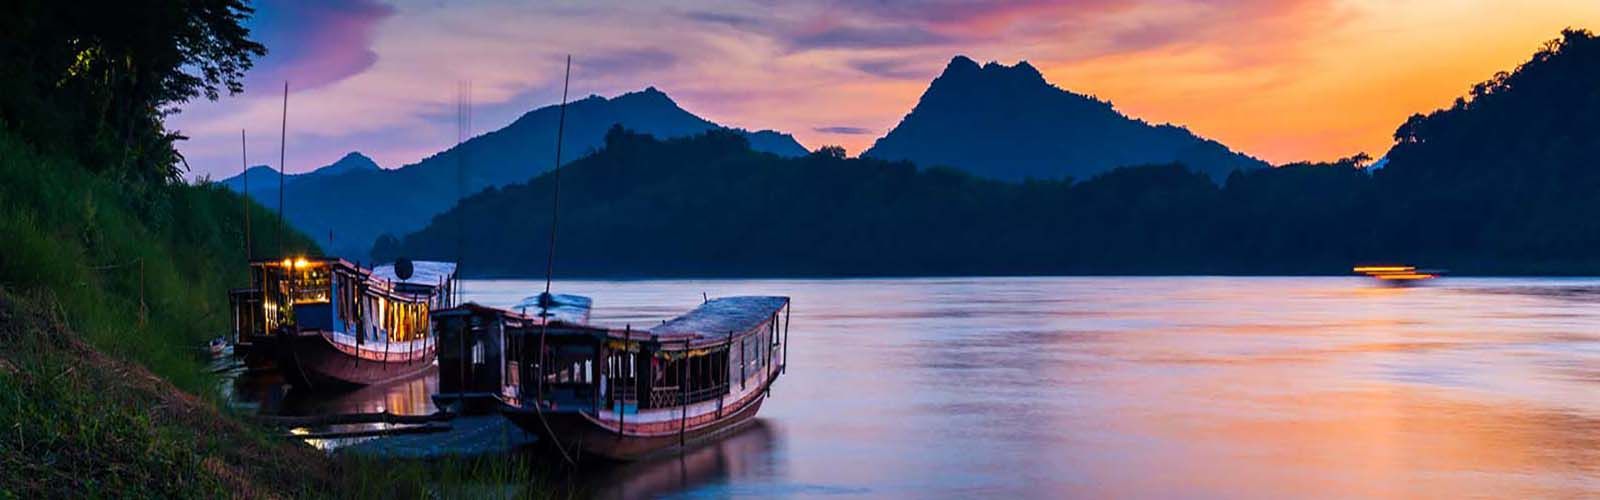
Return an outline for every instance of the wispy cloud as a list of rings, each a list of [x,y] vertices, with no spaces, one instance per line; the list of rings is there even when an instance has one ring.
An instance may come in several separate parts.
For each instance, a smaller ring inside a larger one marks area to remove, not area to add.
[[[1126,112],[1158,122],[1175,122],[1272,161],[1338,156],[1359,149],[1377,149],[1404,115],[1447,103],[1470,83],[1516,63],[1564,25],[1600,27],[1600,5],[1590,0],[1551,0],[1537,8],[1490,5],[1469,12],[1432,0],[1395,5],[1377,0],[839,0],[825,4],[760,0],[688,0],[666,4],[604,0],[582,3],[471,2],[340,0],[329,2],[264,2],[252,27],[272,52],[248,78],[245,95],[215,103],[194,103],[173,124],[193,139],[180,147],[201,172],[236,170],[239,128],[249,128],[253,151],[276,149],[281,81],[291,80],[289,170],[300,171],[331,162],[348,150],[363,150],[383,165],[405,165],[454,141],[455,87],[471,80],[479,132],[506,124],[530,108],[554,103],[559,97],[563,57],[574,55],[573,95],[610,95],[655,85],[692,112],[730,126],[791,131],[804,143],[839,143],[857,152],[898,121],[953,54],[1009,63],[1026,58],[1061,87],[1114,100]],[[1491,44],[1510,45],[1484,56]]]
[[[932,59],[914,58],[910,59],[892,58],[873,58],[871,59],[850,60],[846,64],[852,68],[872,76],[889,79],[908,80],[928,80],[937,75],[943,61],[938,59]]]
[[[827,49],[860,49],[914,47],[952,43],[953,38],[916,26],[885,26],[875,27],[833,26],[811,33],[807,33],[791,38],[790,42],[798,50]]]
[[[873,129],[849,126],[827,126],[825,127],[814,127],[813,131],[826,134],[847,135],[866,135],[876,133]]]

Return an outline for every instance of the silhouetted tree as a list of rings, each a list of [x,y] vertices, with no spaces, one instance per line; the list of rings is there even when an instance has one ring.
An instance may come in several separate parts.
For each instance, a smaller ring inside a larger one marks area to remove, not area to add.
[[[847,154],[845,149],[841,146],[835,145],[826,145],[816,150],[813,154],[823,157],[835,159],[841,159],[845,158]]]
[[[129,178],[162,183],[179,179],[181,158],[173,144],[184,137],[165,129],[161,119],[177,111],[176,106],[200,96],[215,100],[223,93],[241,92],[243,74],[266,49],[250,38],[242,23],[253,11],[243,0],[127,1],[93,0],[84,1],[12,0],[0,9],[0,121],[40,147],[70,152],[92,167],[118,170]]]

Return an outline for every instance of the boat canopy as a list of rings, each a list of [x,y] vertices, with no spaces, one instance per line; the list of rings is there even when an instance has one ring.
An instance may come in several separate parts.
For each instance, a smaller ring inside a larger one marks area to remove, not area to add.
[[[539,294],[526,297],[511,308],[518,311],[544,311],[552,323],[565,323],[573,325],[585,325],[589,323],[592,301],[589,297],[571,294],[549,294],[548,302],[541,302],[541,298],[547,294]],[[535,312],[535,316],[540,315]]]
[[[371,271],[374,278],[386,280],[396,283],[401,283],[413,285],[437,286],[453,279],[458,264],[452,262],[430,261],[413,261],[414,272],[409,279],[400,279],[395,272],[395,267],[393,263],[377,266]]]
[[[759,327],[770,320],[788,305],[790,298],[778,296],[736,296],[709,300],[690,312],[649,329],[649,333],[664,339],[679,340],[722,339],[730,333],[741,334]]]

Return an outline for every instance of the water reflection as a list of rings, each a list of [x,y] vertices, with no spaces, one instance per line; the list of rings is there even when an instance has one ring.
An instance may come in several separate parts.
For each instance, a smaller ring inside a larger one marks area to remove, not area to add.
[[[1445,278],[1426,288],[1378,288],[1362,278],[1190,278],[1014,278],[794,280],[558,281],[556,290],[593,296],[595,322],[646,326],[691,309],[704,295],[783,294],[794,297],[789,373],[779,380],[760,416],[767,424],[682,457],[620,469],[594,481],[600,494],[616,497],[668,494],[726,496],[753,495],[1206,497],[1399,496],[1592,497],[1600,495],[1600,302],[1600,280]],[[424,380],[418,388],[329,402],[309,402],[259,387],[240,385],[241,398],[299,413],[335,408],[411,408],[426,414],[431,385]],[[543,282],[481,281],[466,284],[469,299],[505,307],[542,288]]]
[[[778,440],[776,427],[763,419],[757,419],[726,436],[692,449],[680,455],[663,456],[652,460],[606,467],[596,474],[583,478],[589,492],[596,498],[632,499],[660,497],[693,489],[720,491],[724,494],[728,493],[727,488],[742,481],[757,480],[775,475],[773,459]]]
[[[398,415],[427,415],[437,411],[431,400],[431,395],[437,392],[437,367],[432,367],[414,376],[386,384],[364,387],[347,391],[307,391],[289,386],[280,374],[272,370],[253,370],[240,373],[227,382],[231,388],[230,399],[235,406],[252,409],[262,415],[299,416],[386,412]]]

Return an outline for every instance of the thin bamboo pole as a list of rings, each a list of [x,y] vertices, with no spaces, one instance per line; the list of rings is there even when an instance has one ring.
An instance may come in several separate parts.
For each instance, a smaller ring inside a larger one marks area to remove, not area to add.
[[[685,338],[684,342],[683,355],[680,361],[680,372],[679,403],[681,411],[680,424],[680,443],[679,453],[683,453],[683,448],[686,442],[687,408],[686,394],[687,390],[687,368],[689,345],[689,340]]]

